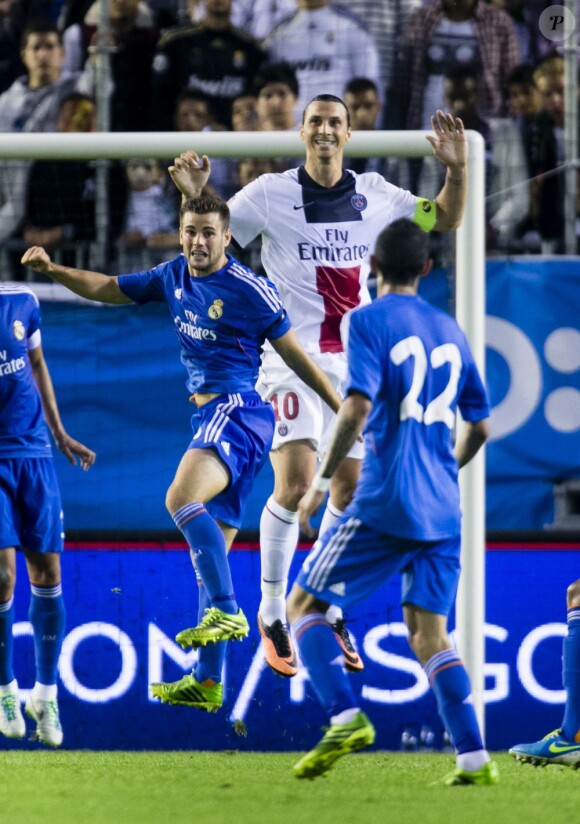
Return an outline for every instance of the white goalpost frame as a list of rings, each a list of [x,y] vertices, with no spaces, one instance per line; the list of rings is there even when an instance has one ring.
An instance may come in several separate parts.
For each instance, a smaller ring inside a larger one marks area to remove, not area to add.
[[[132,157],[172,158],[189,149],[215,158],[272,157],[300,157],[305,150],[296,132],[205,132],[199,133],[74,133],[0,134],[0,159],[126,159]],[[457,642],[471,680],[474,706],[481,726],[484,730],[485,578],[485,464],[482,450],[459,475],[463,508],[462,541],[462,573],[456,608]],[[465,332],[481,374],[485,377],[485,299],[484,140],[480,134],[470,130],[466,132],[469,147],[467,204],[461,227],[457,231],[456,256],[456,318]],[[348,156],[415,157],[430,156],[432,151],[423,131],[371,131],[353,133],[348,149]]]

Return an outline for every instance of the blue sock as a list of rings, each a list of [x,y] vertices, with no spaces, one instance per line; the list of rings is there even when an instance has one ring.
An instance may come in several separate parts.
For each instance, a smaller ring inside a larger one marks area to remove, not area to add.
[[[439,714],[450,736],[458,754],[466,753],[484,749],[482,738],[472,700],[469,678],[461,660],[454,649],[448,649],[433,655],[424,668],[436,698]]]
[[[62,587],[60,583],[53,586],[31,585],[31,598],[29,612],[29,618],[34,630],[34,638],[36,669],[36,681],[45,685],[52,685],[57,683],[57,666],[62,646],[66,621],[66,614],[62,592]]]
[[[293,628],[301,659],[307,668],[311,682],[320,703],[330,718],[345,710],[356,707],[358,703],[347,676],[343,669],[343,657],[333,631],[323,614],[307,614],[293,624]]]
[[[580,607],[575,607],[567,611],[568,632],[563,644],[563,681],[567,696],[562,727],[564,737],[580,744]]]
[[[14,611],[14,599],[12,596],[8,601],[0,604],[0,685],[5,685],[9,684],[14,680],[13,661],[13,633]]]
[[[210,679],[215,682],[221,682],[222,678],[222,671],[226,653],[227,641],[224,642],[209,644],[204,647],[200,647],[198,651],[198,662],[193,672],[197,682],[202,683],[208,679]],[[198,623],[203,618],[206,608],[210,606],[209,600],[202,583],[198,580],[199,588],[199,596]]]
[[[210,516],[202,503],[190,503],[177,510],[172,516],[176,525],[184,535],[191,550],[191,554],[201,578],[211,606],[216,607],[229,614],[237,614],[238,608],[233,589],[224,536],[215,520]]]

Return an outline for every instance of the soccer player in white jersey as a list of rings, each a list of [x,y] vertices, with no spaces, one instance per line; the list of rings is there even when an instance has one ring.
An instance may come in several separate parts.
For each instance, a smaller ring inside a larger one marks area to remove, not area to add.
[[[61,746],[63,736],[57,700],[57,667],[64,637],[66,614],[62,591],[60,558],[63,548],[62,508],[48,429],[52,433],[55,443],[74,466],[79,458],[82,469],[87,470],[95,460],[94,452],[68,435],[61,421],[53,386],[41,345],[41,319],[38,299],[28,287],[18,285],[0,284],[0,733],[10,738],[24,738],[26,731],[13,664],[14,595],[16,576],[16,549],[24,552],[31,590],[29,616],[34,636],[36,680],[25,705],[26,714],[36,722],[35,737],[43,743],[53,747]]]
[[[230,240],[228,205],[221,199],[205,195],[181,205],[180,236],[183,254],[146,272],[115,276],[65,267],[52,262],[44,249],[35,246],[26,251],[21,262],[48,276],[85,298],[112,304],[167,302],[181,349],[181,358],[188,372],[187,388],[197,409],[192,418],[193,437],[166,495],[166,507],[188,543],[199,586],[198,626],[181,631],[175,639],[185,648],[199,648],[199,658],[194,671],[173,683],[153,684],[152,693],[169,704],[180,704],[216,712],[223,704],[222,672],[227,640],[246,637],[249,625],[236,600],[227,554],[243,518],[245,504],[256,474],[270,452],[275,424],[272,407],[255,392],[262,347],[267,338],[282,358],[335,411],[341,400],[328,378],[300,346],[275,287],[224,252]]]
[[[458,470],[472,459],[488,437],[489,408],[486,392],[465,336],[453,318],[417,296],[418,280],[431,269],[426,235],[408,219],[400,219],[382,231],[377,240],[372,261],[378,277],[378,299],[349,315],[347,395],[338,414],[331,441],[315,482],[299,505],[301,520],[310,516],[322,502],[321,484],[327,482],[364,426],[366,450],[360,480],[350,506],[334,527],[323,535],[305,561],[288,599],[288,612],[302,659],[318,698],[331,722],[322,740],[293,767],[297,778],[312,778],[326,773],[338,758],[373,743],[376,734],[342,668],[335,666],[340,647],[324,616],[329,602],[348,607],[362,601],[395,575],[401,574],[401,603],[412,649],[423,667],[436,698],[439,713],[458,753],[456,769],[443,780],[447,784],[491,785],[498,782],[497,769],[485,748],[473,705],[470,682],[462,662],[447,633],[447,618],[454,602],[460,571],[460,510]],[[465,426],[454,447],[453,437],[457,409]]]
[[[347,311],[370,300],[366,284],[371,246],[383,227],[401,216],[412,219],[425,230],[450,231],[459,226],[465,204],[467,145],[462,122],[439,110],[432,120],[434,136],[427,136],[435,155],[447,168],[444,185],[434,201],[425,200],[390,184],[377,173],[356,174],[343,168],[344,151],[351,137],[349,112],[343,101],[331,95],[319,95],[305,109],[300,133],[307,153],[304,166],[281,173],[260,175],[230,200],[232,235],[243,246],[261,234],[263,266],[269,278],[277,285],[301,343],[341,391],[346,374],[346,363],[340,333],[341,320]],[[297,505],[316,472],[317,458],[325,449],[332,419],[312,392],[298,382],[269,346],[265,350],[258,389],[274,406],[277,423],[271,458],[276,484],[261,516],[262,594],[258,621],[268,665],[281,675],[292,676],[298,669],[287,626],[285,608],[288,572],[299,535]],[[321,523],[321,534],[336,521],[352,497],[363,453],[362,444],[357,442],[332,477],[328,504]],[[191,151],[182,154],[168,171],[185,198],[198,194],[210,176],[210,160]],[[362,661],[350,641],[340,610],[333,607],[328,616],[342,647],[347,669],[363,669]]]

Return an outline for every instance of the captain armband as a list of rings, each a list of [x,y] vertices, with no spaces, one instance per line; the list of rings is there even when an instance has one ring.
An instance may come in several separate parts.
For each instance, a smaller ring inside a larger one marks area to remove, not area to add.
[[[434,228],[437,218],[437,206],[436,201],[418,197],[417,200],[416,209],[413,218],[413,222],[419,226],[423,231],[428,232]]]

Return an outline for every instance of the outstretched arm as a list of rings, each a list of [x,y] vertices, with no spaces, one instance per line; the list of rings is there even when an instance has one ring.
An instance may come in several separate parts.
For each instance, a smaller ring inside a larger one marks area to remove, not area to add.
[[[447,168],[444,185],[436,198],[437,208],[437,218],[433,230],[444,232],[454,230],[460,225],[465,206],[467,187],[467,140],[465,136],[463,123],[460,118],[454,118],[451,114],[438,110],[436,115],[431,118],[432,126],[436,136],[426,136],[433,149],[433,155],[439,159]]]
[[[326,374],[322,370],[309,356],[302,347],[297,338],[295,332],[291,329],[279,338],[270,341],[276,351],[301,380],[314,390],[331,409],[336,412],[341,404],[341,398],[332,385]]]
[[[306,524],[322,503],[330,483],[330,479],[341,462],[345,458],[364,426],[372,405],[371,401],[367,396],[357,392],[353,392],[343,402],[338,413],[328,449],[323,458],[319,469],[310,487],[298,504],[299,519],[302,524]]]
[[[183,200],[198,197],[207,183],[210,175],[211,165],[208,157],[204,154],[201,158],[201,163],[198,155],[192,151],[188,151],[183,153],[174,160],[174,165],[168,167],[168,171],[174,183],[181,193]]]
[[[69,436],[65,430],[60,417],[53,385],[47,365],[43,355],[42,347],[39,346],[28,352],[34,378],[40,394],[45,417],[56,444],[72,465],[76,465],[78,456],[82,470],[88,470],[95,460],[96,456],[92,450]]]
[[[73,292],[87,299],[105,303],[118,304],[128,304],[133,302],[121,291],[116,277],[95,272],[67,267],[54,263],[43,247],[33,246],[26,251],[21,259],[21,263],[65,286]]]

